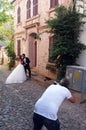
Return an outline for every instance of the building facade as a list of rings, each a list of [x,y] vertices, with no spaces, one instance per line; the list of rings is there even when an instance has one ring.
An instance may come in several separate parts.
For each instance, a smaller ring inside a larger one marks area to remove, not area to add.
[[[14,9],[14,21],[15,39],[15,49],[16,55],[20,55],[20,54],[24,53],[29,57],[31,62],[30,65],[33,70],[36,71],[41,74],[51,78],[55,79],[56,77],[55,71],[51,72],[53,71],[46,69],[46,65],[48,64],[53,65],[53,64],[49,62],[49,56],[50,48],[52,41],[52,36],[48,33],[42,33],[45,32],[47,29],[48,31],[48,28],[45,22],[47,20],[51,17],[53,17],[55,12],[55,6],[58,6],[63,5],[67,7],[71,6],[72,8],[73,2],[72,0],[35,0],[13,0],[12,5],[13,3]],[[38,36],[38,34],[42,34]]]

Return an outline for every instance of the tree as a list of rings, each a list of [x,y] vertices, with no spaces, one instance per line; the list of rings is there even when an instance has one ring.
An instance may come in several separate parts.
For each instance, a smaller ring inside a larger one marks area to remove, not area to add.
[[[6,42],[6,51],[8,58],[9,56],[9,61],[8,66],[10,70],[15,64],[15,59],[16,55],[15,57],[14,46],[14,28],[13,30],[14,26],[12,12],[12,6],[10,2],[8,1],[10,0],[3,0],[5,1],[1,0],[0,1],[0,40],[4,42]]]
[[[59,71],[58,79],[60,79],[65,76],[66,68],[67,65],[75,65],[76,63],[77,58],[78,58],[80,53],[81,53],[82,50],[86,49],[86,46],[82,43],[81,42],[79,39],[80,39],[80,34],[82,30],[81,28],[84,24],[85,22],[83,21],[83,17],[86,17],[75,10],[69,9],[71,8],[67,9],[63,6],[61,6],[56,8],[55,17],[50,19],[46,21],[47,24],[50,29],[49,33],[53,34],[54,38],[53,47],[52,45],[53,51],[51,53],[50,58],[55,61],[56,65],[56,67]]]
[[[13,19],[12,19],[8,21],[8,23],[4,29],[5,29],[4,32],[5,36],[8,38],[6,46],[5,50],[6,49],[7,56],[9,57],[9,61],[8,66],[10,70],[15,66],[15,60],[16,56],[14,50],[14,28],[13,30],[14,26],[13,27],[14,23],[13,25]],[[8,26],[9,24],[10,22],[10,26]]]
[[[6,39],[6,37],[4,33],[6,32],[4,31],[8,32],[6,31],[10,29],[6,27],[6,25],[10,25],[10,21],[12,25],[13,16],[12,15],[12,6],[10,2],[8,1],[10,0],[3,0],[5,1],[1,0],[0,1],[0,39],[1,41]]]

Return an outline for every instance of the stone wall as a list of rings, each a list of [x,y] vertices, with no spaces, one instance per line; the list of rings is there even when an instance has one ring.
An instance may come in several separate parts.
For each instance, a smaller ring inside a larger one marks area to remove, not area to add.
[[[46,27],[45,21],[51,17],[53,17],[55,12],[55,10],[54,8],[50,9],[50,1],[48,0],[38,0],[38,15],[34,17],[32,17],[28,19],[26,19],[26,4],[27,0],[15,0],[13,4],[14,6],[14,23],[15,29],[14,27],[15,31],[15,51],[17,54],[17,40],[21,40],[21,53],[25,53],[29,58],[30,45],[28,44],[30,44],[29,35],[33,33],[34,33],[38,34],[43,33],[40,35],[40,39],[36,39],[37,45],[36,62],[36,67],[35,65],[32,69],[37,71],[37,72],[54,79],[56,78],[56,74],[51,72],[52,71],[46,70],[46,64],[48,63],[49,49],[49,38],[50,34],[44,33],[41,32],[43,32],[47,30],[48,30],[47,25]],[[72,5],[72,0],[59,0],[58,3],[59,3],[58,6],[62,4],[66,6],[67,7]],[[20,5],[21,9],[21,21],[18,25],[17,22],[17,10]],[[34,6],[31,6],[31,12],[33,7]],[[34,60],[32,57],[30,60]],[[31,4],[32,4],[32,0],[31,0]],[[31,14],[32,16],[32,11]]]

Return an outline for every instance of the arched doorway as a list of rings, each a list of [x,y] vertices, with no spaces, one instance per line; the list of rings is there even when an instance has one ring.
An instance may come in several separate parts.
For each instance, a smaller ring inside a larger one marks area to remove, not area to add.
[[[31,33],[29,36],[29,57],[31,62],[30,65],[32,67],[36,67],[37,65],[37,39],[36,41],[37,34],[35,33]]]

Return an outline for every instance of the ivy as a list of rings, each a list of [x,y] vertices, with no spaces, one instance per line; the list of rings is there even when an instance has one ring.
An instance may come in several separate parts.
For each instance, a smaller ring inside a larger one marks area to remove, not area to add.
[[[50,29],[49,33],[53,34],[54,38],[53,46],[52,46],[54,51],[50,53],[50,59],[54,60],[56,64],[57,69],[59,70],[59,74],[57,78],[60,79],[64,77],[65,76],[66,68],[67,65],[76,65],[76,61],[79,56],[79,55],[82,51],[86,49],[86,45],[83,44],[80,40],[80,34],[82,30],[83,32],[82,28],[85,23],[83,20],[84,17],[86,17],[82,14],[81,14],[74,9],[75,10],[69,9],[71,8],[67,9],[63,6],[59,6],[61,7],[57,7],[55,11],[55,17],[50,19],[46,21],[47,24]]]

